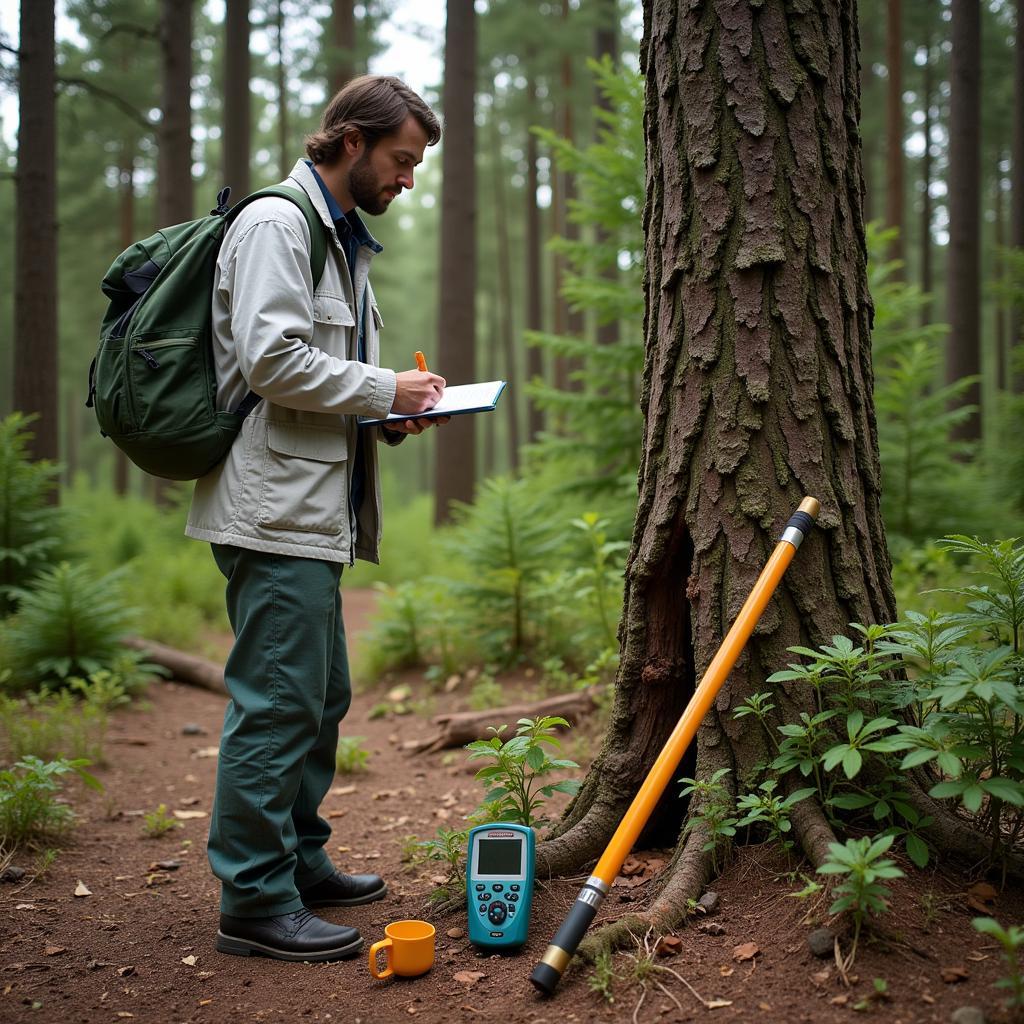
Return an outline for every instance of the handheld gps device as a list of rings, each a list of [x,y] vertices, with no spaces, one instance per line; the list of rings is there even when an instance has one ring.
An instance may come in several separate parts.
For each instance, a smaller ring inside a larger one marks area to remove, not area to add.
[[[516,824],[495,823],[475,827],[469,832],[466,879],[467,885],[468,936],[473,944],[491,949],[518,947],[526,941],[532,897],[534,875],[535,837],[532,828]]]

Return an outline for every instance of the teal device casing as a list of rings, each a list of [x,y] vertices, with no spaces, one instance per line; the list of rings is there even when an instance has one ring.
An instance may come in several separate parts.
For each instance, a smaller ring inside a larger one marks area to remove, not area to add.
[[[489,949],[520,947],[527,938],[534,880],[535,836],[532,828],[517,824],[493,823],[475,827],[469,832],[466,870],[467,892],[468,936],[472,944]]]

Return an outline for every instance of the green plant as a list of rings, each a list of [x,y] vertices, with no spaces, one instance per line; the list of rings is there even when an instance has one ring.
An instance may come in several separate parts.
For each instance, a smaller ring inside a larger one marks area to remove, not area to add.
[[[995,939],[1001,947],[1001,955],[1008,972],[1007,976],[1000,979],[994,984],[998,987],[1010,990],[1005,1003],[1007,1007],[1024,1007],[1024,973],[1021,968],[1021,951],[1024,947],[1024,927],[1012,925],[1004,929],[995,919],[988,917],[977,917],[971,922],[976,930]]]
[[[150,838],[158,838],[172,831],[184,827],[169,812],[166,804],[160,803],[154,811],[148,812],[144,815],[142,830],[145,837]]]
[[[716,872],[721,869],[717,859],[719,847],[726,844],[735,836],[738,819],[734,816],[733,799],[729,789],[720,781],[731,771],[727,767],[715,770],[710,779],[700,780],[689,778],[678,779],[685,786],[679,795],[690,798],[690,807],[685,828],[686,832],[700,827],[710,836],[701,849],[711,853]]]
[[[555,792],[575,793],[579,786],[579,780],[565,779],[555,782],[544,781],[554,772],[579,767],[573,760],[551,757],[545,747],[560,751],[562,743],[556,734],[558,728],[569,728],[569,723],[561,717],[546,716],[535,719],[523,718],[518,720],[516,734],[503,742],[502,735],[506,726],[490,730],[495,734],[489,739],[476,741],[467,745],[469,760],[486,759],[493,762],[478,770],[475,778],[486,786],[483,802],[495,805],[500,813],[490,820],[514,822],[528,826],[538,826],[547,820],[536,813]]]
[[[794,804],[815,794],[816,790],[812,788],[799,789],[784,797],[776,795],[777,780],[769,779],[759,785],[755,792],[742,795],[737,802],[737,812],[747,812],[735,824],[737,828],[759,825],[767,830],[769,839],[778,841],[787,849],[791,848],[792,842],[786,838],[792,827],[788,811]]]
[[[483,672],[478,677],[474,683],[467,698],[467,702],[471,710],[483,711],[490,708],[499,707],[508,702],[504,690],[489,673]]]
[[[592,510],[571,521],[571,525],[580,531],[585,537],[590,563],[573,570],[569,579],[574,601],[581,604],[590,604],[596,613],[603,645],[607,648],[615,647],[616,631],[621,609],[624,552],[628,550],[628,543],[608,538],[610,522]]]
[[[56,486],[59,467],[48,461],[32,461],[28,445],[33,436],[28,427],[36,417],[15,412],[0,420],[0,614],[7,614],[16,606],[18,589],[55,559],[62,545],[63,520],[61,512],[48,500]]]
[[[608,950],[602,950],[595,959],[592,971],[588,978],[588,987],[590,991],[596,993],[609,1005],[615,1002],[613,986],[618,977],[614,969],[614,961],[613,954]]]
[[[865,1011],[871,1009],[873,1005],[891,1000],[888,983],[886,979],[876,977],[873,980],[873,986],[870,994],[853,1005],[853,1009],[859,1011]]]
[[[339,774],[355,774],[367,771],[367,764],[370,755],[368,751],[361,747],[366,737],[354,736],[339,737],[336,756],[336,769]]]
[[[890,891],[880,881],[903,877],[904,873],[892,860],[884,857],[893,843],[893,835],[847,839],[846,844],[830,843],[828,857],[817,870],[821,874],[844,876],[833,891],[836,898],[830,908],[830,913],[835,914],[851,911],[854,922],[854,931],[851,948],[844,965],[847,969],[854,961],[862,924],[869,915],[883,913],[889,908],[885,900]]]
[[[0,846],[37,846],[44,842],[61,839],[73,825],[75,815],[72,809],[57,800],[62,787],[62,777],[71,774],[92,788],[99,790],[102,786],[97,779],[85,770],[89,762],[83,759],[72,760],[61,758],[46,762],[32,755],[27,755],[14,763],[10,769],[0,771]]]
[[[464,884],[466,851],[469,830],[461,830],[441,828],[437,832],[435,838],[422,841],[416,844],[425,859],[438,861],[444,864],[448,873],[448,879],[444,886],[445,890],[459,887]]]
[[[86,677],[124,662],[126,653],[120,642],[130,627],[132,615],[121,599],[117,573],[97,578],[87,565],[63,562],[43,571],[29,588],[17,588],[13,591],[19,603],[18,612],[9,623],[6,639],[16,684],[35,687],[48,682],[65,682],[72,676]],[[141,655],[128,652],[136,664],[142,661]]]

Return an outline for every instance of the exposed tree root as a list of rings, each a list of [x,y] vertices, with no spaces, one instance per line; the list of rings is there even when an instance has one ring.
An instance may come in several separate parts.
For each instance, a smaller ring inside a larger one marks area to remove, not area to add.
[[[707,832],[699,826],[692,830],[665,872],[666,877],[662,887],[650,908],[645,912],[627,915],[598,929],[580,944],[577,955],[586,962],[593,962],[602,952],[620,949],[646,934],[652,927],[658,935],[670,931],[685,922],[688,916],[688,901],[698,899],[713,874],[713,861],[711,852],[702,850],[709,837]]]
[[[789,813],[794,832],[805,854],[815,868],[820,867],[827,857],[829,844],[838,841],[817,800],[809,798],[797,803],[790,808]],[[792,782],[784,784],[784,791],[791,792],[797,787]]]

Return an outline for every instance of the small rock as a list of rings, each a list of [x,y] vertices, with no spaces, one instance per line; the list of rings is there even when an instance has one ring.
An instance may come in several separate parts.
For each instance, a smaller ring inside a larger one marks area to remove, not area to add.
[[[807,943],[811,952],[815,957],[826,958],[834,955],[835,934],[829,928],[818,928],[809,933],[807,937]]]
[[[20,881],[26,874],[26,869],[16,866],[11,865],[4,869],[0,874],[0,883],[15,883]]]
[[[719,908],[720,902],[720,897],[718,893],[710,890],[704,893],[698,901],[698,906],[703,908],[703,914],[710,915],[716,913]]]
[[[181,728],[182,735],[191,736],[206,735],[206,730],[196,723],[187,723]]]
[[[980,1008],[972,1006],[962,1006],[953,1012],[951,1019],[952,1024],[986,1024],[986,1019],[984,1013]]]
[[[465,933],[464,929],[457,927],[453,927],[446,932],[447,937],[454,939],[460,939],[464,937]]]

